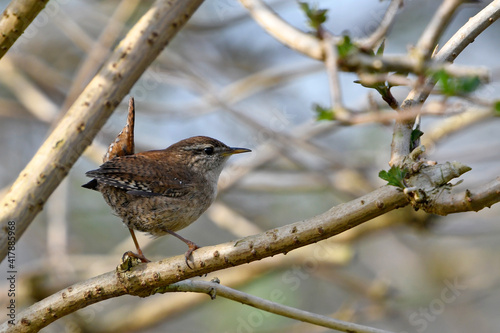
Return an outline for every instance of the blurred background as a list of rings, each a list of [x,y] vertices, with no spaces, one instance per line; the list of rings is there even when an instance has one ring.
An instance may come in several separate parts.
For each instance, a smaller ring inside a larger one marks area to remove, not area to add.
[[[201,245],[213,245],[308,218],[367,193],[386,183],[377,177],[379,170],[388,169],[393,124],[369,124],[345,127],[333,122],[317,121],[313,103],[330,106],[328,81],[324,65],[281,45],[252,20],[241,4],[233,0],[207,0],[131,91],[136,107],[136,151],[160,149],[189,136],[208,135],[231,145],[251,148],[253,153],[234,157],[221,177],[219,198],[206,214],[179,234]],[[216,276],[225,284],[260,297],[313,312],[396,332],[491,332],[498,331],[500,299],[500,204],[481,211],[440,217],[405,208],[390,213],[323,242],[268,259],[201,277],[206,281]],[[0,189],[6,191],[40,146],[53,127],[103,63],[115,45],[150,6],[153,1],[52,1],[0,62]],[[79,187],[89,180],[83,175],[100,164],[106,148],[125,125],[128,99],[125,99],[20,240],[15,254],[18,267],[17,294],[18,310],[74,283],[115,269],[123,253],[134,248],[127,229],[105,203],[99,193]],[[180,294],[157,295],[144,299],[128,296],[102,302],[62,318],[42,332],[319,332],[325,330],[219,298],[212,302],[207,295]],[[439,131],[454,114],[447,116],[424,117],[421,130],[437,139],[428,143],[428,158],[440,162],[457,160],[473,168],[456,189],[476,188],[500,175],[500,118],[483,117],[447,135],[438,136]],[[369,35],[378,25],[389,2],[373,0],[339,1],[313,1],[329,12],[325,27],[335,34],[348,33],[355,38]],[[415,0],[406,1],[386,42],[385,54],[405,54],[409,46],[415,44],[441,1]],[[491,68],[496,80],[475,92],[475,97],[491,100],[500,99],[499,24],[495,22],[460,55],[455,63]],[[388,108],[376,93],[353,82],[357,75],[342,73],[340,78],[344,102],[351,109],[362,112],[375,105]],[[185,244],[169,236],[154,240],[139,234],[139,242],[149,258],[155,260],[185,253]],[[310,30],[296,1],[267,1],[283,18],[299,29]],[[462,6],[443,36],[441,45],[489,1]],[[400,103],[410,89],[399,86],[392,91]],[[5,260],[0,266],[2,291],[7,289]],[[2,309],[8,300],[4,291],[0,295]],[[9,1],[0,1],[3,10]]]

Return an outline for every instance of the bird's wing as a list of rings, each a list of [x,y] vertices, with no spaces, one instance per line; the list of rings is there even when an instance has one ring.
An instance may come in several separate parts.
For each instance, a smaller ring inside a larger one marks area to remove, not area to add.
[[[130,194],[142,196],[159,196],[180,197],[185,195],[192,190],[192,184],[188,181],[189,177],[173,173],[173,170],[167,166],[156,163],[145,156],[137,155],[116,157],[100,166],[99,169],[88,171],[85,175],[95,179],[100,183],[126,190]]]

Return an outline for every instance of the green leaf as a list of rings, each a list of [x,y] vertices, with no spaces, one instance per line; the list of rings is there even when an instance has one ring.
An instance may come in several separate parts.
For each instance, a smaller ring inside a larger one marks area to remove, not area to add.
[[[338,54],[340,58],[344,58],[354,52],[357,48],[352,42],[349,36],[348,35],[344,35],[342,41],[337,45],[338,53]]]
[[[377,56],[382,56],[384,52],[385,48],[385,39],[384,39],[377,50],[376,53]]]
[[[451,85],[450,78],[449,74],[444,70],[443,69],[434,73],[434,79],[440,87],[443,93],[444,94],[448,96],[453,95],[454,95],[454,89]]]
[[[461,77],[454,77],[449,74],[443,69],[441,69],[433,74],[434,79],[438,84],[440,88],[442,93],[447,96],[465,95],[471,93],[479,88],[481,84],[481,80],[477,76]]]
[[[476,76],[472,77],[470,77],[458,78],[458,82],[457,87],[460,92],[463,93],[467,94],[472,92],[476,90],[480,87],[481,83],[481,80]]]
[[[420,143],[419,138],[425,133],[421,131],[420,132],[420,127],[418,123],[417,126],[412,130],[411,135],[410,147],[410,151],[412,151],[416,148],[417,148]]]
[[[403,170],[396,166],[392,166],[388,171],[383,170],[379,172],[379,177],[384,180],[388,181],[388,185],[397,186],[395,187],[405,188],[405,186],[403,180],[407,173],[407,169],[403,169]]]
[[[333,109],[327,108],[324,107],[318,104],[314,104],[313,107],[317,115],[316,119],[319,121],[324,120],[328,120],[330,121],[335,119],[335,113]]]
[[[419,130],[421,129],[416,128],[411,132],[411,142],[414,142],[418,140],[418,139],[425,133]]]
[[[500,115],[500,100],[499,100],[495,102],[494,105],[494,109],[499,117]]]
[[[322,23],[323,24],[327,19],[327,14],[328,10],[326,9],[319,9],[317,4],[311,6],[306,2],[299,2],[299,5],[301,9],[306,15],[308,18],[308,23],[313,29],[318,30]]]

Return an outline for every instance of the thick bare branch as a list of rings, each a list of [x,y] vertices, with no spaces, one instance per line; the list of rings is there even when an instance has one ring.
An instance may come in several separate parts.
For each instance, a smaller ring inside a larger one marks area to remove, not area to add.
[[[194,270],[186,267],[184,255],[170,258],[156,262],[135,266],[129,271],[113,271],[73,285],[50,296],[19,313],[15,325],[9,328],[7,321],[0,326],[0,332],[31,332],[39,330],[59,318],[89,305],[111,298],[127,294],[145,297],[155,293],[157,289],[179,281],[222,269],[247,263],[289,251],[330,237],[352,228],[375,217],[408,204],[406,197],[400,189],[390,186],[385,186],[355,200],[334,207],[328,211],[315,217],[234,241],[222,244],[200,248],[193,253]]]
[[[226,286],[234,288],[248,284],[272,270],[286,269],[314,258],[318,260],[318,264],[328,267],[332,266],[337,267],[349,264],[353,256],[350,245],[341,243],[339,236],[292,251],[285,256],[277,256],[254,262],[250,265],[245,265],[223,270],[210,275],[216,275]],[[122,311],[126,304],[118,307],[97,318],[91,324],[88,330],[95,333],[134,332],[140,332],[147,328],[158,324],[194,307],[206,302],[208,298],[193,294],[187,295],[177,293],[154,298],[134,306],[134,311],[130,312],[125,318]],[[349,241],[360,236],[363,230],[376,228],[381,229],[379,217],[368,224],[362,224],[363,228],[351,229]],[[342,234],[344,240],[348,232]],[[386,220],[382,216],[380,220]],[[253,234],[263,232],[259,231]]]
[[[2,58],[15,42],[18,39],[39,13],[45,6],[48,0],[12,0],[4,11],[0,20],[0,58]]]
[[[4,258],[7,252],[7,221],[15,221],[17,239],[19,239],[29,224],[42,208],[46,200],[66,175],[71,167],[89,144],[116,107],[141,75],[179,30],[203,0],[177,1],[158,0],[130,31],[117,47],[108,61],[89,84],[20,175],[0,204],[2,208],[0,215],[0,259]]]
[[[500,201],[500,176],[494,180],[486,184],[475,190],[467,190],[457,193],[452,193],[450,188],[446,188],[444,189],[430,202],[424,208],[426,212],[441,215],[447,215],[453,213],[472,211],[478,211],[486,207],[488,207]]]
[[[390,211],[408,204],[408,200],[400,189],[390,186],[385,186],[357,199],[334,207],[328,211],[315,217],[234,241],[214,246],[203,247],[193,253],[194,270],[188,269],[183,255],[169,258],[156,262],[136,266],[127,271],[118,269],[76,284],[50,296],[19,313],[15,325],[9,327],[6,322],[0,326],[0,332],[31,332],[39,330],[59,318],[89,305],[111,298],[127,294],[146,297],[155,293],[173,283],[212,272],[258,260],[305,246],[333,236]],[[498,192],[500,185],[500,177],[477,194],[467,194],[475,201],[485,206],[469,205],[470,209],[477,210],[491,205],[499,200]]]

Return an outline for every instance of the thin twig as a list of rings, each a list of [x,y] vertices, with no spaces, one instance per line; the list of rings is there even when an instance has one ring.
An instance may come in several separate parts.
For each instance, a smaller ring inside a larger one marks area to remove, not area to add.
[[[323,48],[319,40],[311,35],[303,32],[287,23],[266,4],[261,0],[239,0],[247,9],[252,17],[262,28],[282,43],[295,50],[305,54],[315,59],[320,60],[324,60],[324,53]]]
[[[12,61],[10,55],[7,55],[3,60],[0,69],[0,81],[4,87],[8,89],[17,99],[36,119],[50,123],[56,118],[58,109],[57,105],[35,84],[20,73],[20,71]]]
[[[222,99],[228,104],[234,104],[281,84],[286,84],[294,79],[314,74],[314,73],[324,69],[323,63],[305,63],[281,66],[276,66],[259,71],[246,76],[227,85],[216,89],[218,98]],[[213,98],[211,94],[202,94],[200,100],[192,103],[184,103],[178,107],[173,106],[169,107],[170,112],[186,115],[186,112],[198,115],[212,112],[219,108],[218,104],[213,102]],[[176,67],[182,67],[182,70],[190,74],[195,77],[199,76],[190,70],[190,66],[184,59],[180,59],[174,63]],[[165,75],[162,80],[167,81],[169,78],[173,84],[179,85],[179,79],[175,77],[170,76],[170,78]],[[192,84],[188,83],[188,89],[193,89]],[[199,84],[195,84],[198,90]]]
[[[187,292],[206,293],[213,299],[219,296],[272,313],[305,322],[315,325],[333,329],[343,332],[354,333],[391,333],[388,331],[343,321],[287,306],[245,293],[238,290],[221,285],[217,282],[213,282],[189,280],[185,280],[170,285],[160,292]]]
[[[434,116],[441,115],[445,115],[447,111],[446,105],[441,105],[437,102],[436,104],[432,104],[423,108],[416,107],[405,111],[396,113],[392,112],[375,112],[356,115],[345,121],[346,124],[352,124],[379,123],[386,123],[389,121],[395,120],[398,122],[403,122],[415,119],[419,115],[430,115]],[[491,108],[483,107],[482,108],[476,107],[472,107],[467,110],[468,113],[480,113],[483,117],[488,116],[493,116],[493,112]]]
[[[134,306],[133,312],[127,310],[128,306],[119,307],[96,318],[87,329],[96,333],[129,332],[142,331],[146,328],[156,325],[182,312],[208,301],[202,294],[187,294],[173,293],[168,295],[153,298]],[[318,265],[329,267],[342,265],[347,265],[353,257],[349,244],[338,244],[338,239],[331,238],[293,251],[284,256],[277,256],[254,262],[250,265],[244,265],[212,273],[209,276],[217,276],[227,286],[234,288],[251,282],[272,270],[287,269],[309,262],[313,258],[318,259]],[[389,227],[390,222],[381,226],[379,222],[374,224],[379,228]],[[374,229],[374,225],[370,223],[362,226]],[[349,230],[360,233],[359,227]],[[357,237],[351,233],[351,240]],[[127,311],[127,316],[123,316],[123,311]]]
[[[331,106],[335,113],[335,118],[342,121],[349,118],[349,113],[343,104],[342,99],[342,95],[340,86],[338,66],[338,56],[337,47],[335,40],[331,34],[325,31],[321,33],[323,45],[325,52],[325,65],[328,75],[329,84],[330,90]]]
[[[403,7],[403,0],[391,0],[391,1],[379,26],[369,37],[360,40],[356,43],[363,49],[373,49],[386,35],[388,31],[392,25],[394,21],[399,8]]]
[[[408,72],[425,75],[430,71],[433,72],[443,70],[455,77],[476,76],[485,81],[490,81],[490,71],[483,67],[476,67],[452,65],[448,63],[444,63],[440,60],[433,59],[423,62],[408,56],[373,56],[361,53],[356,53],[348,57],[340,60],[339,67],[342,70],[348,72],[368,71],[381,73],[394,72]]]
[[[51,200],[47,201],[47,215],[48,215],[46,243],[48,260],[51,266],[57,274],[71,267],[68,260],[68,235],[67,210],[69,197],[68,194],[68,180],[64,180],[54,193]]]
[[[444,30],[450,21],[457,8],[463,3],[463,0],[444,0],[422,34],[416,46],[416,48],[422,61],[430,58],[434,49],[435,49],[437,43]]]
[[[406,76],[395,74],[391,74],[383,73],[379,74],[363,73],[358,74],[360,83],[361,83],[367,86],[374,85],[378,83],[385,82],[392,86],[403,86],[414,87],[414,81]]]
[[[285,154],[298,165],[307,165],[302,159],[298,159],[288,152],[287,149],[293,142],[293,148],[300,147],[307,150],[328,161],[335,162],[334,158],[325,153],[324,149],[310,142],[296,138],[291,132],[279,132],[262,125],[257,121],[252,118],[245,113],[235,109],[226,103],[226,101],[220,97],[216,88],[207,83],[197,75],[193,73],[191,77],[195,78],[193,82],[197,89],[207,96],[206,100],[210,103],[219,106],[240,120],[247,125],[255,129],[260,133],[264,134],[271,139],[279,143],[282,147]]]
[[[445,119],[426,130],[425,134],[422,138],[422,144],[428,148],[430,148],[435,145],[437,141],[441,140],[445,137],[464,129],[465,128],[471,126],[487,119],[491,119],[493,112],[491,108],[472,108],[464,112]]]

